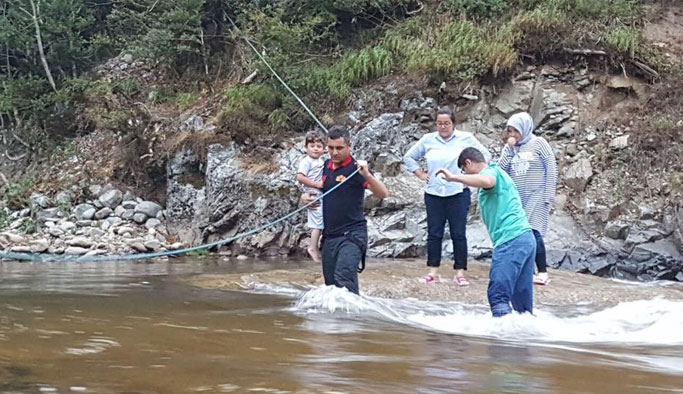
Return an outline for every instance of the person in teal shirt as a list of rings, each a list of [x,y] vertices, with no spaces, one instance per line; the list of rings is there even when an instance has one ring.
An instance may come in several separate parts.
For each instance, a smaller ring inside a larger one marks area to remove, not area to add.
[[[510,177],[496,164],[488,164],[480,151],[473,148],[465,148],[458,157],[458,166],[464,174],[453,174],[447,169],[442,168],[436,171],[436,176],[443,176],[446,181],[459,182],[468,186],[479,188],[478,197],[481,215],[494,246],[489,276],[488,299],[494,317],[504,316],[514,310],[521,313],[533,311],[533,278],[536,248],[536,241],[526,217],[516,186]]]

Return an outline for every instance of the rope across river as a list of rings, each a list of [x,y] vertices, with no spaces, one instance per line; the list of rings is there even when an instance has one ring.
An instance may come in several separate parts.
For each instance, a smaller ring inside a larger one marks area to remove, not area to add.
[[[81,256],[73,255],[26,253],[6,251],[0,251],[0,259],[4,259],[39,262],[64,262],[68,261],[79,262],[96,262],[129,261],[140,260],[180,255],[199,250],[207,250],[211,248],[227,244],[258,233],[266,229],[283,222],[322,200],[322,198],[334,191],[358,173],[360,169],[356,169],[350,176],[326,192],[320,195],[307,204],[277,219],[245,232],[225,239],[192,247],[169,251],[142,253],[123,255],[85,255]]]
[[[277,219],[245,232],[231,237],[210,243],[181,249],[167,251],[143,253],[120,255],[83,255],[61,254],[28,253],[24,252],[0,251],[0,259],[39,262],[104,262],[141,260],[180,255],[199,250],[205,250],[227,244],[258,233],[285,221],[311,206],[319,202],[327,195],[333,192],[358,173],[360,169],[356,169],[350,176],[307,204]],[[327,129],[322,123],[306,105],[276,72],[270,65],[264,57],[241,32],[235,23],[226,14],[226,16],[240,36],[256,54],[276,78],[316,122],[327,133]]]

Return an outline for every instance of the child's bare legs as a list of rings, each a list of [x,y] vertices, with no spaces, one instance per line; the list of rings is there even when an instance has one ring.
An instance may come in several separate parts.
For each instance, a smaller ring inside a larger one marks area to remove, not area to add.
[[[322,230],[320,229],[312,229],[310,242],[309,246],[307,250],[312,259],[317,263],[321,263],[321,258],[319,248],[319,242]]]

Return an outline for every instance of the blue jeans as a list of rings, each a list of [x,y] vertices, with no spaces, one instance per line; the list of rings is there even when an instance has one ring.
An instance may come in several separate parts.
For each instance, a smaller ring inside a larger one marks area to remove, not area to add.
[[[536,240],[531,230],[494,248],[489,277],[490,281],[488,287],[488,298],[493,317],[503,316],[511,312],[510,303],[512,303],[512,309],[518,312],[533,312],[533,278],[536,249]]]
[[[450,234],[453,244],[454,269],[467,269],[467,251],[466,224],[468,212],[470,204],[470,189],[465,187],[464,191],[453,196],[441,197],[428,194],[425,193],[425,201],[427,216],[428,231],[427,246],[427,265],[430,267],[439,267],[442,255],[442,243],[446,221],[448,221]]]

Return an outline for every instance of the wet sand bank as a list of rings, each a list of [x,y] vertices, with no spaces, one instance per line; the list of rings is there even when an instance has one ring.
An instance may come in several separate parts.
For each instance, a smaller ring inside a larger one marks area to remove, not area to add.
[[[430,301],[456,301],[468,304],[487,304],[486,293],[488,282],[489,263],[471,262],[467,273],[471,286],[459,286],[453,282],[454,271],[450,265],[442,265],[439,272],[441,279],[437,284],[421,284],[420,280],[427,272],[424,261],[415,259],[399,260],[377,260],[369,259],[366,269],[360,276],[360,289],[362,294],[374,297],[396,299],[413,298]],[[632,282],[615,281],[588,275],[554,270],[549,270],[551,282],[544,286],[534,285],[534,300],[537,305],[569,305],[586,304],[615,305],[620,302],[662,297],[668,299],[683,299],[683,286],[677,283],[655,282],[647,284]],[[279,269],[253,273],[219,274],[208,274],[200,275],[189,280],[190,284],[203,288],[229,290],[258,290],[266,286],[290,287],[304,289],[324,284],[319,265],[310,264],[303,268]]]

